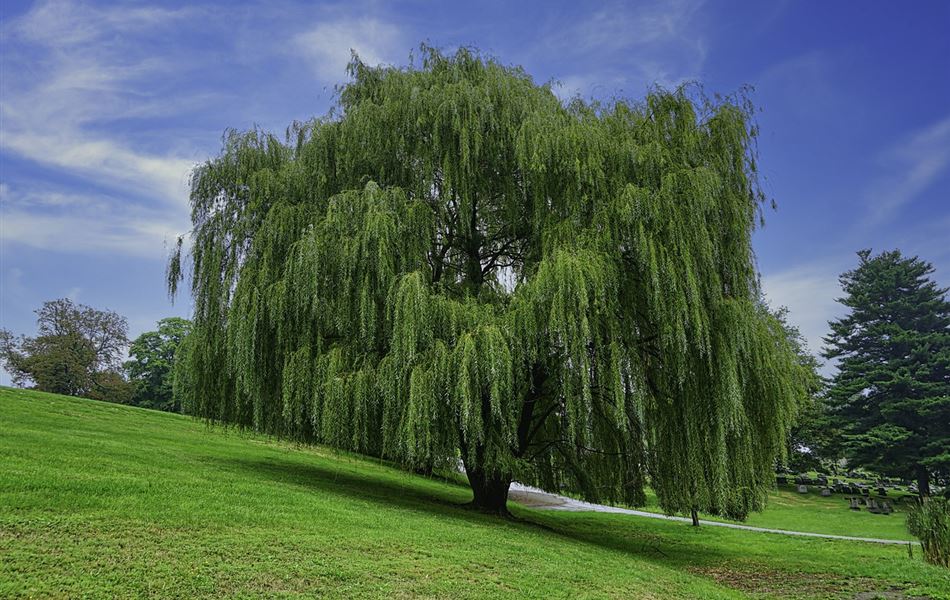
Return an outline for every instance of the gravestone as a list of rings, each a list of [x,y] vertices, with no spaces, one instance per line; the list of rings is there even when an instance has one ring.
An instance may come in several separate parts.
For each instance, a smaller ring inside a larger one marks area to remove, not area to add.
[[[831,489],[827,487],[823,487],[821,490],[821,496],[826,497],[828,497],[832,495],[832,493]]]
[[[891,507],[887,501],[882,501],[881,508],[883,514],[887,515],[892,513],[893,511],[892,507]]]
[[[876,499],[870,498],[868,501],[868,511],[874,514],[879,514],[881,511]]]
[[[801,484],[797,486],[797,489],[798,493],[808,493],[808,489],[807,485]]]
[[[851,510],[855,510],[860,511],[860,509],[859,499],[853,496],[849,498],[849,507]]]

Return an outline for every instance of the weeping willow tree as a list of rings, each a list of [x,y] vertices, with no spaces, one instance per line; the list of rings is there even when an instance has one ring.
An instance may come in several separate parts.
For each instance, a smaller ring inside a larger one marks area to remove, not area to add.
[[[697,510],[740,518],[761,507],[805,384],[781,326],[760,303],[750,237],[761,215],[749,105],[742,97],[710,101],[681,90],[652,92],[643,102],[565,103],[522,71],[465,49],[450,55],[426,47],[408,68],[369,67],[354,57],[335,109],[327,117],[292,126],[284,140],[258,130],[227,133],[221,155],[196,169],[192,177],[191,288],[194,298],[194,329],[180,359],[175,389],[191,412],[207,419],[390,459],[413,469],[454,468],[461,459],[479,509],[504,513],[512,478],[549,490],[574,492],[590,500],[642,504],[648,482],[667,512]],[[173,295],[189,261],[180,244],[170,263],[169,284]]]

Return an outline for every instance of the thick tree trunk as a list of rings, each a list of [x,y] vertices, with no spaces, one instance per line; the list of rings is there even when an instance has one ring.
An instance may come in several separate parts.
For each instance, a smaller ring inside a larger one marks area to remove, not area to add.
[[[921,499],[931,495],[929,480],[930,478],[929,473],[925,467],[918,466],[917,470],[918,490],[918,494]]]
[[[473,500],[470,505],[479,511],[504,516],[509,516],[507,505],[508,493],[512,476],[495,473],[488,473],[479,468],[466,468],[466,473],[473,492]]]
[[[691,508],[691,513],[692,525],[696,527],[700,525],[699,521],[698,512],[696,507]]]

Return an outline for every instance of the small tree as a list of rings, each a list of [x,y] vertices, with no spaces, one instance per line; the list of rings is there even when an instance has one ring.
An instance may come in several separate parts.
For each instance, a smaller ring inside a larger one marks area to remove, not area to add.
[[[838,300],[851,310],[847,316],[831,322],[825,357],[840,360],[828,395],[838,421],[846,436],[845,451],[848,461],[886,475],[917,479],[920,496],[929,496],[932,475],[950,473],[950,303],[946,298],[947,289],[939,287],[930,277],[934,271],[932,265],[916,257],[905,257],[897,250],[872,256],[870,250],[859,251],[859,267],[843,274],[840,279],[845,296]]]
[[[115,312],[95,309],[64,298],[46,302],[36,311],[38,333],[37,337],[15,336],[5,329],[0,334],[0,355],[16,386],[33,384],[39,390],[75,396],[96,396],[111,400],[120,400],[129,396],[120,374],[120,359],[127,344],[127,321]]]
[[[125,368],[134,387],[133,404],[150,408],[175,412],[181,412],[180,404],[175,400],[173,390],[173,371],[178,348],[191,329],[191,321],[176,317],[159,320],[157,330],[143,333],[132,342],[129,350],[130,360],[125,363]]]
[[[590,499],[642,504],[648,475],[664,510],[698,510],[740,517],[762,506],[804,386],[801,370],[780,325],[761,308],[750,237],[763,199],[757,185],[750,106],[741,97],[716,101],[690,97],[686,90],[653,93],[640,103],[620,100],[609,106],[561,102],[548,86],[538,86],[521,68],[507,67],[464,48],[450,57],[424,47],[420,66],[371,68],[354,58],[336,112],[292,129],[288,144],[258,131],[227,135],[221,155],[194,171],[191,190],[194,321],[179,382],[190,410],[204,417],[384,457],[420,469],[464,463],[477,508],[503,514],[512,478],[550,490],[574,491]],[[172,292],[181,276],[181,253],[169,263]]]

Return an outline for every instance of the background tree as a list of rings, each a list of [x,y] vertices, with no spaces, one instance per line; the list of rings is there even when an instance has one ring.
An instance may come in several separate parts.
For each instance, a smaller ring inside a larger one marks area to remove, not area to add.
[[[861,250],[858,267],[843,274],[840,279],[845,296],[838,301],[851,310],[847,316],[831,322],[825,357],[839,359],[838,370],[828,394],[846,437],[845,452],[850,462],[887,475],[917,480],[920,495],[929,495],[931,478],[936,475],[945,477],[950,469],[950,305],[946,298],[947,289],[939,287],[930,277],[935,272],[931,264],[916,257],[905,257],[896,250],[872,256],[870,250]]]
[[[781,307],[771,313],[782,326],[790,346],[794,351],[799,365],[805,377],[805,394],[802,398],[800,410],[790,431],[787,459],[787,466],[799,472],[815,469],[820,471],[825,463],[835,460],[835,430],[829,418],[824,394],[825,382],[819,372],[821,364],[808,348],[808,344],[797,327],[788,321],[788,308]]]
[[[143,333],[132,342],[129,350],[130,360],[125,363],[125,368],[134,387],[132,403],[138,406],[175,412],[181,412],[180,404],[175,400],[173,392],[173,371],[176,353],[182,341],[191,330],[191,321],[176,317],[159,320],[157,330]]]
[[[64,298],[45,302],[36,312],[38,333],[36,337],[16,336],[4,329],[0,335],[0,352],[5,367],[16,385],[34,384],[36,389],[56,393],[120,401],[129,397],[120,373],[121,359],[124,349],[128,345],[126,320],[115,312],[95,309]]]
[[[221,155],[195,170],[191,185],[194,329],[187,342],[180,389],[190,410],[203,417],[385,457],[415,468],[464,465],[478,509],[504,513],[511,478],[552,490],[576,492],[590,499],[642,504],[647,475],[666,511],[700,510],[740,517],[762,505],[806,383],[780,324],[761,309],[750,239],[763,200],[756,181],[750,106],[740,97],[715,101],[689,97],[687,90],[651,93],[642,104],[619,100],[607,107],[576,100],[565,107],[548,86],[537,86],[526,73],[464,49],[450,56],[423,47],[421,63],[404,68],[370,68],[354,58],[336,110],[326,117],[292,127],[286,144],[260,131],[227,134]],[[168,269],[173,294],[182,272],[181,244]]]

